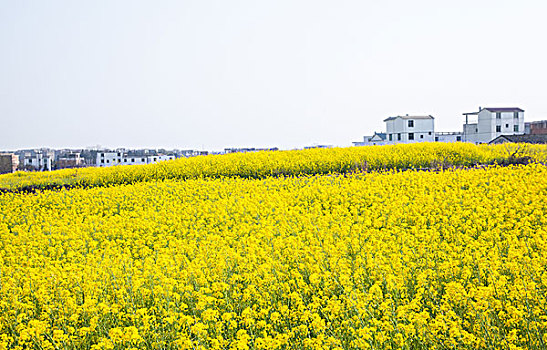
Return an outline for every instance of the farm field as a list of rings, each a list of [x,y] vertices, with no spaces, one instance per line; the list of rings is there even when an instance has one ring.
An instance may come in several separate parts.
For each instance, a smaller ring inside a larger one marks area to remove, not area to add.
[[[181,180],[199,178],[240,177],[257,179],[272,176],[290,176],[379,171],[387,170],[436,169],[510,163],[523,159],[547,163],[547,147],[543,145],[474,145],[466,143],[418,143],[380,146],[266,152],[240,153],[181,159],[150,165],[117,166],[102,168],[89,168],[67,169],[50,172],[19,172],[12,174],[0,175],[0,192],[69,187],[96,187],[171,179]]]
[[[460,168],[480,164],[501,163],[515,152],[500,147],[409,145],[402,148],[339,149],[295,152],[296,160],[291,160],[289,152],[199,158],[144,167],[55,172],[48,174],[14,174],[0,177],[0,187],[14,191],[0,193],[0,349],[484,349],[542,349],[547,348],[547,167],[539,162],[545,161],[545,147],[527,148],[525,154],[538,164]],[[47,186],[48,182],[82,186],[68,189],[16,192],[26,186]],[[399,170],[433,164],[436,171]],[[215,174],[211,164],[224,164]]]

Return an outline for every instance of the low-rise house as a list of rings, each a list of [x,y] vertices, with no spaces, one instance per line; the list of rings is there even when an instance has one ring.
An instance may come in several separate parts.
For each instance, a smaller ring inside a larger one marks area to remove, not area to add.
[[[55,163],[55,167],[58,169],[71,168],[83,167],[84,165],[85,167],[84,160],[79,152],[69,152],[71,153],[66,153],[58,157]]]
[[[324,149],[333,148],[333,146],[331,145],[313,145],[311,146],[305,146],[304,149]]]
[[[517,135],[524,134],[525,130],[524,119],[524,110],[516,107],[490,108],[492,107],[484,108],[479,107],[479,112],[464,113],[465,119],[463,141],[475,143],[488,143],[501,135]]]
[[[8,154],[0,154],[0,174],[11,173],[16,171],[19,165],[19,158],[16,154],[10,153],[6,153]]]
[[[383,145],[387,143],[386,138],[386,133],[379,133],[375,132],[374,135],[370,136],[364,136],[363,141],[352,142],[354,147],[355,146],[362,146],[379,145]]]
[[[241,153],[254,152],[257,150],[254,148],[225,148],[224,151],[225,154],[234,153]]]
[[[547,134],[547,120],[543,120],[541,121],[534,121],[525,123],[525,133],[528,134],[536,135],[543,134]]]
[[[435,135],[435,142],[461,142],[463,137],[463,132],[436,132]]]
[[[520,135],[501,135],[490,141],[489,144],[517,143],[541,144],[547,144],[547,134],[524,134]]]
[[[224,152],[225,154],[234,153],[245,153],[250,152],[269,151],[277,151],[278,149],[277,147],[269,148],[256,148],[252,147],[254,148],[225,148]]]
[[[192,157],[206,155],[208,155],[208,151],[189,150],[180,150],[176,152],[176,153],[178,157],[187,157],[185,158]]]

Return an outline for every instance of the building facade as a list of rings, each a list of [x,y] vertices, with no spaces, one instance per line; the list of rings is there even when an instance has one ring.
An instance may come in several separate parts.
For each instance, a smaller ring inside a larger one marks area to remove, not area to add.
[[[120,165],[138,165],[151,164],[156,163],[161,161],[172,160],[176,158],[174,155],[166,155],[158,154],[154,155],[134,153],[127,153],[121,150],[112,152],[106,151],[97,153],[96,166],[99,167],[106,167]]]
[[[9,154],[0,154],[0,174],[11,173],[16,171],[19,165],[19,157],[16,155],[12,153],[7,153]]]
[[[547,135],[547,120],[544,120],[540,121],[536,121],[525,123],[525,131],[527,134],[536,135]]]
[[[436,132],[434,141],[437,142],[461,142],[463,139],[463,132]]]
[[[55,152],[48,150],[36,150],[34,151],[25,152],[22,163],[23,169],[27,170],[40,171],[50,171],[52,170],[55,158]]]
[[[269,148],[256,148],[252,147],[254,148],[225,148],[224,150],[224,154],[235,153],[246,153],[251,152],[270,151],[277,151],[278,149],[277,147]]]
[[[193,157],[197,156],[208,155],[208,151],[190,150],[177,150],[176,153],[178,157],[187,157],[185,158]]]
[[[363,141],[353,142],[353,146],[364,146],[379,145],[383,145],[387,144],[386,139],[386,133],[375,133],[374,135],[370,136],[365,136],[363,137]]]
[[[524,110],[515,107],[507,108],[479,108],[479,112],[464,113],[465,119],[463,134],[463,141],[475,143],[487,143],[502,135],[520,135],[525,133],[524,114]]]
[[[82,158],[80,153],[78,152],[70,152],[58,157],[55,163],[55,169],[74,168],[81,167],[85,166],[84,162],[84,158]]]
[[[402,116],[390,117],[384,120],[386,127],[386,144],[406,143],[427,142],[434,142],[434,119],[431,115],[423,116],[412,116],[406,115]]]

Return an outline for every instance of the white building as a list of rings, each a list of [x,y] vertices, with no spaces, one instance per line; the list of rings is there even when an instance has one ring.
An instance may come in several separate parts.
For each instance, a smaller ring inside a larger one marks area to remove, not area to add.
[[[461,142],[463,139],[463,132],[437,132],[433,135],[435,135],[435,142]]]
[[[386,143],[388,144],[403,143],[428,142],[434,142],[434,119],[431,115],[423,116],[412,116],[406,115],[404,116],[400,116],[390,117],[384,120],[386,124],[386,136],[387,134]]]
[[[224,150],[224,154],[235,153],[246,153],[251,152],[270,151],[277,151],[278,149],[277,147],[269,148],[257,148],[251,147],[253,148],[249,148],[245,147],[247,148],[225,148]]]
[[[305,146],[304,149],[326,149],[333,148],[333,145],[327,145],[318,144],[310,146]]]
[[[386,133],[376,133],[375,131],[374,135],[370,136],[364,136],[363,141],[353,142],[352,142],[354,146],[364,146],[379,145],[383,145],[387,144],[386,137]]]
[[[98,152],[97,155],[96,166],[101,167],[107,167],[117,165],[134,165],[141,164],[139,165],[157,163],[157,162],[176,159],[174,155],[147,155],[126,153],[120,150],[113,152]]]
[[[482,143],[487,143],[501,135],[517,135],[524,134],[525,130],[524,119],[524,110],[515,107],[511,108],[479,108],[479,112],[464,113],[465,119],[463,138],[463,142]]]
[[[45,171],[51,171],[55,156],[54,152],[48,151],[44,151],[41,150],[37,151],[33,151],[24,153],[23,163],[24,169],[32,170]]]
[[[199,156],[204,155],[208,155],[208,151],[190,150],[179,150],[175,153],[177,153],[177,156],[182,157],[187,157],[185,158]]]

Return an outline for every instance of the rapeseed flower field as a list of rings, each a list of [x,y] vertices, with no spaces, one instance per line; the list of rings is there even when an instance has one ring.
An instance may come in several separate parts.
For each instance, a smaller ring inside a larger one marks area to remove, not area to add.
[[[339,156],[329,164],[337,166],[347,157],[349,165],[366,152],[379,152],[379,164],[398,163],[387,147],[369,150],[344,149],[297,153],[293,164],[289,153],[208,158],[165,165],[196,176],[158,175],[159,165],[138,171],[157,174],[135,179],[130,168],[84,170],[87,187],[66,189],[0,193],[0,349],[446,349],[543,349],[547,347],[547,166],[540,163],[546,149],[537,147],[531,153],[536,161],[526,165],[438,168],[434,171],[402,171],[396,166],[378,166],[381,171],[327,169],[328,157]],[[450,156],[465,165],[465,152],[503,158],[502,149],[461,145],[462,149]],[[441,158],[435,145],[402,148],[430,162]],[[291,164],[313,170],[275,173],[260,162],[263,157],[267,164]],[[68,172],[31,176],[25,182],[43,184],[43,175],[63,182]],[[245,177],[250,166],[240,159],[255,159],[257,174]],[[215,176],[205,176],[213,167],[206,164],[225,164]],[[183,168],[194,163],[195,170]],[[10,183],[16,190],[22,184]],[[481,163],[471,158],[470,165]]]
[[[171,179],[214,178],[225,177],[263,178],[271,176],[292,176],[373,171],[392,169],[441,169],[449,167],[470,167],[479,165],[498,164],[524,157],[537,162],[547,162],[547,148],[543,145],[476,145],[465,143],[420,143],[383,146],[376,146],[288,151],[242,153],[178,159],[151,165],[116,166],[104,168],[91,168],[67,169],[50,172],[20,172],[12,174],[0,175],[0,190],[21,190],[39,188],[47,189],[63,187],[92,187]]]

